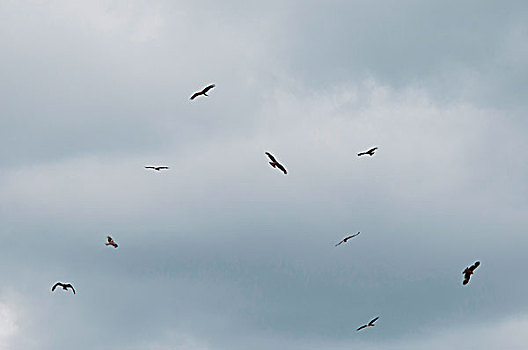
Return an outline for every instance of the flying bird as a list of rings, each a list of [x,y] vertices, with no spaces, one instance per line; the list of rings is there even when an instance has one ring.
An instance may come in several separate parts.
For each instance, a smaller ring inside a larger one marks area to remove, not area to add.
[[[480,265],[480,261],[476,261],[473,265],[470,266],[465,268],[465,270],[461,273],[464,275],[464,279],[462,283],[464,285],[468,284],[470,280],[471,276],[474,272],[475,269]]]
[[[73,286],[72,285],[68,283],[69,284],[60,283],[62,282],[58,282],[52,287],[51,291],[53,292],[57,286],[63,287],[61,288],[66,291],[69,289],[67,288],[71,288],[73,292],[73,294],[75,294],[75,290]]]
[[[346,241],[357,236],[361,233],[359,232],[355,234],[347,237],[345,238],[337,244],[335,245],[336,247],[341,244],[344,243],[348,242]]]
[[[161,170],[169,169],[169,167],[165,166],[145,166],[146,169],[151,169],[155,170],[159,172]]]
[[[373,327],[375,326],[374,322],[376,322],[379,318],[379,316],[375,318],[369,322],[369,323],[362,326],[357,329],[357,331],[359,331],[365,328],[369,327]]]
[[[196,92],[189,98],[192,100],[201,95],[208,96],[210,96],[206,93],[210,90],[215,87],[215,84],[212,84],[206,87],[201,91]]]
[[[284,172],[284,174],[287,174],[287,172],[283,165],[278,162],[273,155],[272,156],[269,152],[265,152],[265,153],[270,159],[272,161],[268,163],[274,168],[278,167],[277,168]]]
[[[375,152],[378,148],[379,147],[374,147],[372,148],[367,151],[358,153],[358,156],[366,155],[373,156]]]
[[[119,247],[118,246],[118,244],[113,240],[111,236],[107,236],[107,241],[109,242],[105,243],[106,246],[110,246],[110,245],[114,247],[115,248]]]

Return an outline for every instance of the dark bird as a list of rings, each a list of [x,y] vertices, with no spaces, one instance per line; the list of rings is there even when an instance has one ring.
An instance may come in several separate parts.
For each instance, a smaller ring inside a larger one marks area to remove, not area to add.
[[[358,153],[358,156],[366,155],[373,156],[375,152],[378,148],[379,147],[374,147],[372,148],[367,151]]]
[[[165,166],[145,166],[146,169],[151,169],[155,170],[159,172],[161,170],[169,169],[169,167]]]
[[[105,243],[106,246],[110,246],[110,245],[114,247],[115,248],[119,247],[118,246],[118,244],[113,240],[111,236],[107,236],[107,241],[109,242]]]
[[[347,237],[345,238],[337,244],[335,245],[336,247],[341,244],[344,243],[348,242],[346,241],[357,236],[361,233],[359,232],[355,234]]]
[[[265,153],[270,159],[272,161],[268,163],[274,168],[278,167],[277,168],[284,172],[284,174],[287,174],[287,172],[283,165],[280,164],[275,158],[275,157],[268,152],[265,152]]]
[[[53,292],[57,286],[63,287],[61,288],[66,291],[69,289],[67,288],[71,288],[73,292],[73,294],[75,294],[75,290],[73,286],[72,285],[68,283],[69,284],[60,283],[62,282],[58,282],[54,285],[53,286],[51,290]]]
[[[197,92],[196,92],[189,98],[192,100],[201,95],[208,96],[210,96],[206,93],[210,90],[215,87],[215,84],[212,84],[206,87],[201,91]]]
[[[465,268],[465,270],[461,273],[464,275],[464,279],[462,283],[464,285],[468,284],[470,280],[471,276],[474,272],[474,270],[481,264],[479,263],[481,262],[477,261],[472,265],[470,266]]]
[[[375,318],[369,322],[369,323],[362,326],[357,329],[357,331],[359,331],[365,328],[369,327],[373,327],[375,326],[374,322],[376,322],[379,318],[379,316]]]

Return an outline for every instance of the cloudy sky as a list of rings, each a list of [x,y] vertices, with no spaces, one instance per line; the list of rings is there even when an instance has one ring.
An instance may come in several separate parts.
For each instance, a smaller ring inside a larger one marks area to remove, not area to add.
[[[63,346],[82,350],[255,349],[365,349],[369,350],[524,349],[528,341],[528,282],[524,268],[528,266],[528,186],[527,137],[528,129],[528,4],[524,1],[359,1],[226,1],[100,0],[84,1],[6,0],[0,2],[0,239],[0,350],[45,350]],[[482,263],[468,286],[463,287],[461,270],[478,259]],[[265,151],[273,153],[289,170],[286,176],[269,166]],[[55,281],[73,282],[78,294],[49,290]],[[211,83],[217,84],[209,96],[190,101],[189,95]],[[379,314],[377,326],[359,333],[355,329]],[[144,170],[145,165],[170,165],[171,170],[161,173]],[[357,158],[356,153],[378,145],[376,156]],[[361,235],[336,248],[334,243],[359,230]],[[120,244],[118,250],[103,245],[108,233]]]

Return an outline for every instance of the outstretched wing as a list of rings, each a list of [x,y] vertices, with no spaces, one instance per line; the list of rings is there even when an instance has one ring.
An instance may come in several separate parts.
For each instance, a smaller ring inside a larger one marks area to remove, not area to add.
[[[107,236],[107,239],[108,243],[112,243],[113,241],[112,237],[111,236]]]
[[[57,286],[62,285],[60,282],[57,282],[54,286],[53,284],[51,291],[53,292]]]
[[[75,294],[75,290],[73,286],[70,284],[66,284],[65,287],[67,288],[71,288],[74,294]]]
[[[190,98],[190,100],[192,100],[198,96],[199,96],[203,93],[201,92],[195,92]]]
[[[367,151],[367,153],[371,153],[378,149],[378,147],[375,147],[371,148],[371,149]]]
[[[345,242],[344,238],[343,240],[339,242],[339,243],[335,245],[336,247],[344,242]]]
[[[361,156],[367,154],[366,152],[361,152],[357,154],[359,155],[357,156]]]
[[[274,156],[268,152],[265,152],[265,154],[269,157],[272,162],[276,162],[276,160]]]
[[[161,167],[156,167],[161,170],[165,169],[169,169],[169,167],[165,166],[159,166]]]
[[[367,327],[367,325],[364,325],[360,327],[356,330],[359,331]]]
[[[281,170],[285,173],[283,174],[287,174],[287,172],[283,165],[281,165],[281,164],[277,162],[276,166]]]
[[[203,93],[205,94],[206,93],[211,89],[215,87],[215,84],[212,84],[208,86],[203,89],[202,92]]]
[[[376,322],[379,318],[379,316],[375,318],[369,322],[369,325],[373,325],[375,321]]]
[[[480,262],[478,261],[476,262],[471,266],[470,265],[469,269],[472,273],[480,264]]]
[[[143,168],[150,169],[155,169],[155,167],[153,166],[146,166]]]
[[[357,236],[361,233],[359,232],[357,232],[357,233],[349,237],[351,237],[352,238]]]

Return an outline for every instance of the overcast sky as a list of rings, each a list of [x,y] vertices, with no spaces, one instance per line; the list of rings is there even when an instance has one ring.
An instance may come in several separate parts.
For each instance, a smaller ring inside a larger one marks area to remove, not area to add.
[[[528,124],[528,3],[524,1],[229,1],[97,1],[0,0],[0,257],[0,350],[47,350],[62,346],[83,350],[172,350],[365,349],[369,350],[524,349],[528,341],[528,281],[524,270],[528,265],[528,163],[526,159]],[[461,286],[463,268],[480,259],[481,264],[467,286]],[[287,176],[269,166],[265,151],[271,152],[288,170]],[[78,294],[49,289],[56,281],[72,282]],[[211,83],[217,84],[208,96],[189,101],[191,94]],[[376,326],[358,333],[355,328],[380,315]],[[377,145],[380,150],[372,157],[357,157],[357,153]],[[159,173],[142,168],[146,165],[167,165],[171,170]],[[337,241],[359,230],[361,235],[335,248]],[[108,233],[119,243],[118,250],[104,245]]]

